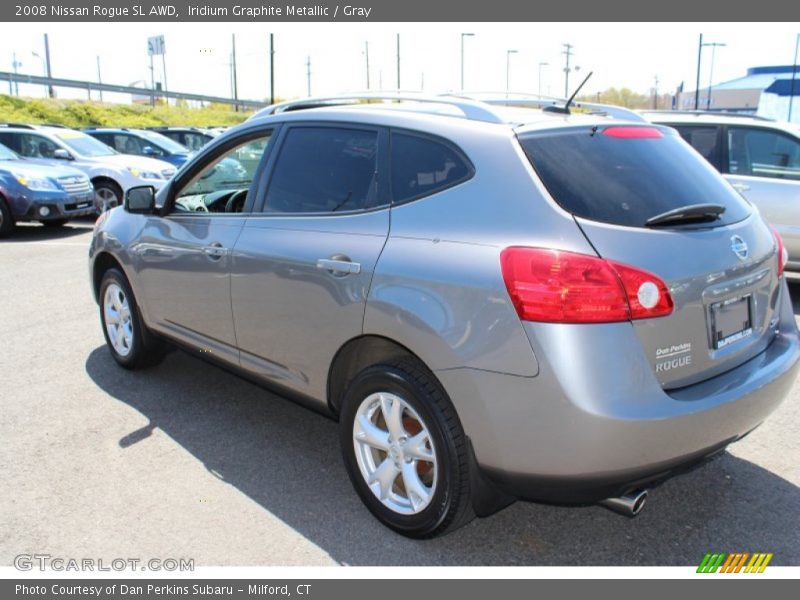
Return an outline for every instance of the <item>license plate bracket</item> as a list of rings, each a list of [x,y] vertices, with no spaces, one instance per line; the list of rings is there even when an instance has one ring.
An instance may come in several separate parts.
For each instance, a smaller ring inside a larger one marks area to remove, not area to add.
[[[748,295],[723,301],[711,305],[710,310],[713,349],[718,350],[751,335],[753,331],[753,322],[752,295]]]

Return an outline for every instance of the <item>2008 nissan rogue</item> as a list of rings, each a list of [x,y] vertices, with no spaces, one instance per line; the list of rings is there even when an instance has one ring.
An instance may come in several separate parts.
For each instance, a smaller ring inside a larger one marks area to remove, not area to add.
[[[364,103],[362,98],[274,105],[206,145],[157,195],[150,187],[129,190],[124,206],[101,215],[91,243],[89,269],[107,346],[117,363],[132,370],[159,362],[165,339],[328,412],[340,421],[341,449],[352,484],[370,511],[387,526],[410,537],[431,537],[497,510],[515,498],[564,503],[604,503],[630,515],[641,509],[647,488],[719,451],[757,427],[786,396],[798,372],[800,343],[783,270],[786,258],[780,238],[727,182],[672,130],[621,112],[570,114],[568,106],[526,108],[457,97],[398,97],[392,103]],[[223,161],[241,164],[232,177],[210,177]]]

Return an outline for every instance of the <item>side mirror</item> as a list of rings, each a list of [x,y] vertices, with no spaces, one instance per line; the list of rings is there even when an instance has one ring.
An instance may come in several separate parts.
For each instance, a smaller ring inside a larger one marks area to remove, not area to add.
[[[148,156],[160,156],[162,153],[151,146],[146,146],[142,149],[143,155]]]
[[[153,214],[155,207],[155,188],[152,186],[137,186],[129,189],[126,194],[124,202],[124,208],[127,212],[137,214]]]
[[[67,160],[74,160],[71,154],[66,150],[62,148],[54,149],[53,156],[54,159]]]

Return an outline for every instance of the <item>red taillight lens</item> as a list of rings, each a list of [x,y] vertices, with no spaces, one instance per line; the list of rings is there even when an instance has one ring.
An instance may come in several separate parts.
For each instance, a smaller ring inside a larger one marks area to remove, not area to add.
[[[772,227],[772,232],[776,241],[777,247],[778,271],[779,278],[784,273],[785,267],[788,261],[788,252],[785,247],[779,234],[776,229]]]
[[[587,255],[568,252],[522,247],[510,247],[501,252],[501,268],[507,289],[521,320],[566,323],[591,323],[614,322],[671,315],[673,305],[667,287],[658,277],[639,269]]]
[[[608,127],[603,130],[603,134],[613,138],[636,139],[657,139],[663,137],[662,131],[654,127],[628,126],[615,126],[613,127]]]

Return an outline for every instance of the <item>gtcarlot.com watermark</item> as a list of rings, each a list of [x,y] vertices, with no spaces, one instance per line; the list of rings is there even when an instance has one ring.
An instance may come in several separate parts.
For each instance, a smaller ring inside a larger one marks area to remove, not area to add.
[[[148,559],[134,558],[114,558],[110,559],[94,558],[82,558],[53,556],[49,554],[19,554],[14,559],[14,567],[20,571],[45,570],[58,571],[71,571],[80,572],[84,571],[109,572],[136,571],[190,572],[194,571],[194,559],[178,558],[152,558]]]

